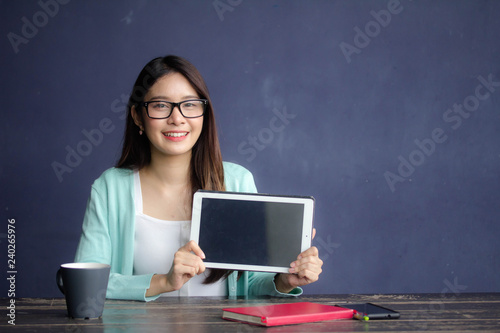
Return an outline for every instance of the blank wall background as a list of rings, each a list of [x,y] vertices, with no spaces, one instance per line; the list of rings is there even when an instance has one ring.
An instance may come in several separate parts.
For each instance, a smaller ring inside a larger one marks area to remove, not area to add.
[[[80,234],[84,211],[92,182],[118,159],[124,127],[124,106],[138,72],[152,58],[169,54],[184,56],[197,66],[208,83],[215,107],[224,159],[243,165],[253,173],[260,193],[314,195],[317,204],[315,222],[318,233],[315,240],[325,269],[318,282],[305,288],[306,293],[327,293],[499,292],[500,172],[500,3],[496,1],[227,1],[81,1],[0,1],[2,144],[0,177],[2,212],[0,239],[2,294],[7,297],[7,219],[16,219],[16,297],[62,297],[55,284],[55,273],[61,263],[72,261]],[[56,173],[54,165],[64,169]]]

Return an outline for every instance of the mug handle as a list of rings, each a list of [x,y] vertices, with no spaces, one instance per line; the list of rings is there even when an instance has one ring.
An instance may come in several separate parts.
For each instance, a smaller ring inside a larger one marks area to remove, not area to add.
[[[61,268],[57,271],[56,278],[56,282],[58,286],[60,291],[64,294],[65,294],[62,278]]]

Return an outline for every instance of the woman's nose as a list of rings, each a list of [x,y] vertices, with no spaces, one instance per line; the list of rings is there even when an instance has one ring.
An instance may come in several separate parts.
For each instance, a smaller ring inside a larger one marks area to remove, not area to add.
[[[167,122],[170,124],[178,124],[183,123],[185,119],[182,114],[180,110],[180,106],[179,105],[175,105],[169,118],[167,118]]]

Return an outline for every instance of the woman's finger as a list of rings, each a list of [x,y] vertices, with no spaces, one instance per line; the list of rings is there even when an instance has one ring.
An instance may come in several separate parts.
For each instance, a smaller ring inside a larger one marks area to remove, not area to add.
[[[199,257],[203,259],[205,259],[205,255],[204,253],[199,246],[194,240],[191,240],[178,250],[181,251],[192,252]]]

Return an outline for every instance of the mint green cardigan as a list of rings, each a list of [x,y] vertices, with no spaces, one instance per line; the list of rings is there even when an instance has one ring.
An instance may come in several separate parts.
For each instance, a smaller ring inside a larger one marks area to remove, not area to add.
[[[133,171],[128,169],[111,168],[106,171],[93,183],[84,218],[82,234],[76,253],[75,262],[92,262],[105,263],[111,265],[111,270],[106,297],[114,299],[120,299],[150,301],[160,296],[146,297],[145,295],[154,273],[145,275],[133,275],[135,220],[134,190]],[[237,280],[237,271],[227,278],[229,297],[266,295],[273,296],[297,296],[303,293],[301,288],[295,288],[290,294],[284,294],[277,291],[274,282],[275,273],[251,272],[244,272],[241,278]],[[225,184],[227,191],[257,193],[252,174],[246,169],[236,164],[224,162]]]

